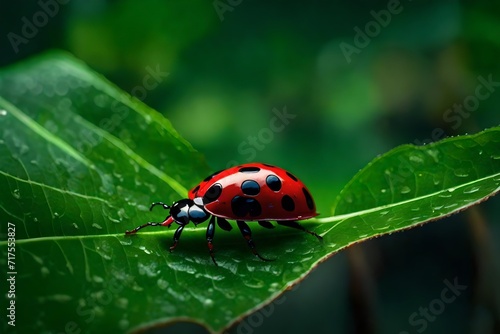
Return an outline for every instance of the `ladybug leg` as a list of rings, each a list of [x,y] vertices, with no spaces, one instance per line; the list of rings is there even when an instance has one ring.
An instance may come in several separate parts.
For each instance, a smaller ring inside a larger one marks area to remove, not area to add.
[[[150,226],[163,226],[170,227],[170,226],[174,221],[172,217],[170,216],[169,216],[162,222],[149,222],[145,224],[139,226],[129,231],[125,231],[125,234],[128,235],[134,234],[141,229]]]
[[[318,238],[319,241],[323,241],[323,239],[321,236],[314,232],[310,231],[306,229],[296,221],[278,221],[276,222],[280,225],[289,227],[297,229],[310,234]]]
[[[268,221],[258,221],[259,225],[263,227],[268,229],[272,229],[276,227],[271,223]]]
[[[226,231],[230,231],[232,230],[232,226],[230,224],[226,219],[219,217],[217,217],[217,223],[220,228]]]
[[[218,265],[215,259],[213,251],[213,246],[212,242],[214,237],[215,231],[215,218],[216,217],[212,216],[209,222],[206,233],[206,238],[210,255],[215,265],[218,266]]]
[[[272,261],[271,259],[267,259],[262,257],[257,251],[254,243],[251,236],[252,234],[250,227],[244,221],[238,220],[237,219],[237,224],[243,236],[246,240],[254,255],[264,261]]]
[[[180,225],[176,230],[174,234],[173,241],[174,239],[174,243],[169,249],[169,251],[172,252],[176,247],[180,238],[182,232],[185,226],[186,225]]]

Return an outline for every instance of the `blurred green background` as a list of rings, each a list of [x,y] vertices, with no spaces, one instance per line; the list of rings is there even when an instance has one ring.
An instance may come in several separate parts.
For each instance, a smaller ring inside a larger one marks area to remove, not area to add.
[[[369,2],[311,1],[188,0],[180,1],[44,0],[2,3],[0,12],[2,32],[0,62],[2,67],[53,48],[68,50],[120,87],[165,115],[182,135],[204,154],[211,168],[217,170],[239,163],[260,161],[284,167],[300,177],[310,188],[321,214],[330,215],[335,197],[354,174],[376,156],[398,145],[408,143],[421,144],[453,135],[472,133],[500,124],[500,3],[485,1],[373,1]],[[500,232],[498,207],[500,202],[495,198],[478,208],[422,228],[375,240],[333,257],[273,307],[269,315],[260,314],[245,320],[230,333],[273,333],[278,330],[297,334],[312,330],[318,333],[500,333],[500,293],[494,282],[498,282]],[[468,288],[426,326],[410,324],[409,317],[439,297],[447,281],[456,279]],[[204,331],[192,325],[179,324],[160,332],[171,333]],[[490,90],[477,88],[491,80]]]

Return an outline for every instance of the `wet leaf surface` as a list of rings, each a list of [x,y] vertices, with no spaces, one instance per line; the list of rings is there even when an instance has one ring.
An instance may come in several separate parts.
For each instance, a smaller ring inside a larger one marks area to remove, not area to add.
[[[262,255],[276,260],[264,263],[252,255],[237,229],[230,232],[217,229],[215,237],[216,256],[220,267],[212,265],[204,239],[206,224],[186,229],[175,253],[168,252],[175,229],[146,230],[134,236],[125,236],[123,232],[145,222],[163,220],[167,212],[159,208],[149,213],[148,204],[160,200],[170,203],[186,196],[189,189],[210,173],[201,156],[181,138],[164,117],[118,89],[82,64],[67,55],[55,53],[0,71],[0,168],[1,266],[6,269],[8,253],[15,253],[16,291],[16,329],[21,332],[68,332],[78,330],[93,332],[127,332],[169,323],[180,317],[204,324],[212,331],[221,331],[251,311],[267,303],[304,277],[320,262],[349,245],[377,236],[405,229],[452,214],[486,199],[500,190],[500,128],[492,128],[475,135],[456,137],[422,147],[403,145],[377,158],[351,180],[336,200],[334,216],[315,219],[303,224],[324,237],[323,244],[309,235],[281,227],[271,231],[255,227],[253,236]],[[15,227],[15,252],[7,241],[8,227]],[[4,294],[2,308],[9,301]],[[2,321],[4,332],[8,325]]]

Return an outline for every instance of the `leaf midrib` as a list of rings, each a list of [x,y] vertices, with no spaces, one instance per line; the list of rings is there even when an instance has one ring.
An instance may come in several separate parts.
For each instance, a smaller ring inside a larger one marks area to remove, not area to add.
[[[447,192],[451,189],[458,190],[478,182],[486,181],[497,176],[500,177],[500,172],[492,175],[471,181],[458,186],[448,188],[412,199],[376,207],[360,211],[347,214],[323,218],[314,218],[309,220],[310,222],[325,223],[338,222],[320,235],[324,236],[327,234],[337,226],[346,220],[357,216],[369,214],[414,202],[425,199],[430,197],[437,196],[441,193]],[[32,242],[47,241],[70,240],[77,240],[97,238],[124,237],[124,233],[122,233],[87,235],[71,236],[51,236],[16,240],[16,244],[24,244]],[[161,232],[141,232],[142,235],[172,234],[174,231],[163,231]],[[207,231],[202,228],[191,227],[189,230],[203,232]],[[500,187],[497,187],[494,191],[490,192],[491,195],[489,197],[494,195],[500,191]],[[449,214],[444,212],[441,214],[436,216],[435,219]],[[1,241],[0,246],[6,245],[8,241]],[[471,205],[467,204],[459,208],[465,208]],[[475,203],[476,201],[470,202]]]
[[[372,213],[381,210],[389,209],[398,206],[403,205],[414,202],[431,197],[437,196],[442,193],[447,192],[453,192],[449,189],[453,189],[453,191],[472,185],[475,183],[485,181],[492,178],[500,177],[500,173],[496,173],[482,178],[476,179],[466,183],[451,187],[445,188],[439,191],[431,193],[417,197],[402,201],[388,204],[347,214],[329,217],[323,218],[314,218],[314,220],[320,223],[330,223],[340,221],[356,216]],[[493,193],[500,191],[500,187],[498,187]]]

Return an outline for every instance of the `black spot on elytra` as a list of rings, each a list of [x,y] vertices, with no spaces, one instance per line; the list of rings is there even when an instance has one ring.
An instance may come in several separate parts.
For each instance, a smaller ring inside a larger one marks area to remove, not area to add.
[[[204,182],[211,180],[213,177],[223,171],[224,170],[220,170],[218,171],[213,173],[205,178],[203,181]]]
[[[221,184],[217,183],[213,185],[208,189],[203,197],[203,203],[206,204],[210,203],[218,199],[222,192],[222,188]]]
[[[289,172],[286,172],[286,173],[292,180],[297,181],[299,180],[294,176],[294,175]]]
[[[282,197],[281,204],[284,210],[289,211],[293,211],[295,208],[295,204],[292,198],[288,195],[285,195]]]
[[[247,195],[253,196],[257,195],[260,191],[260,187],[258,183],[256,181],[252,180],[245,180],[241,185],[242,192]]]
[[[272,190],[277,192],[278,191],[281,189],[282,185],[282,184],[279,178],[275,175],[269,175],[268,177],[267,175],[266,182],[267,186]]]
[[[235,196],[231,202],[231,207],[234,214],[238,217],[244,217],[249,214],[250,216],[255,217],[260,215],[262,211],[261,205],[256,199],[239,196]]]
[[[305,197],[307,205],[310,210],[313,210],[315,206],[314,207],[314,202],[312,197],[308,190],[304,188],[302,188],[303,193]]]
[[[241,167],[239,170],[239,172],[244,173],[255,173],[260,171],[260,167],[250,166],[248,167]]]

